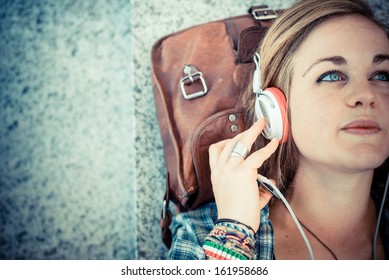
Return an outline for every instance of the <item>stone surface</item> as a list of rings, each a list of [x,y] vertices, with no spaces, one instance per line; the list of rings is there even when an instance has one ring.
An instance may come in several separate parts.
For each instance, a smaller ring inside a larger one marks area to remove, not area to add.
[[[136,259],[136,199],[134,182],[134,111],[132,89],[132,75],[130,7],[129,1],[115,1],[110,4],[99,1],[1,1],[0,12],[1,40],[0,83],[0,259]]]
[[[201,0],[197,1],[171,0],[64,1],[46,0],[37,1],[3,0],[0,4],[0,121],[0,259],[164,259],[167,251],[160,239],[159,217],[165,184],[163,149],[156,117],[150,75],[150,54],[153,43],[162,36],[196,24],[245,13],[250,5],[264,3],[276,8],[286,8],[292,0],[236,1]],[[388,10],[388,1],[370,0],[376,11]]]

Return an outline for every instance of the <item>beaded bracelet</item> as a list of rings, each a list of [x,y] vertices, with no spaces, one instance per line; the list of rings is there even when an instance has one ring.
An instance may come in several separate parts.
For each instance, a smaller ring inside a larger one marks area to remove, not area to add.
[[[243,225],[244,226],[251,231],[252,231],[254,239],[256,235],[256,233],[252,227],[246,224],[236,220],[224,218],[220,219],[218,219],[215,224],[226,223],[239,225]],[[245,232],[246,232],[243,228],[239,227],[241,229]]]
[[[207,237],[207,239],[230,248],[240,250],[244,249],[245,250],[250,251],[255,249],[255,240],[251,236],[246,234],[239,229],[236,229],[229,226],[223,226],[219,225],[214,227],[214,228]]]
[[[253,259],[255,251],[255,241],[252,237],[241,230],[241,228],[237,229],[233,227],[225,225],[215,225],[213,230],[209,233],[205,239],[205,242],[203,246],[204,251],[207,256],[214,259]],[[243,258],[238,257],[243,255]]]
[[[223,222],[219,222],[214,225],[216,226],[224,226],[236,229],[253,239],[257,238],[256,237],[252,235],[252,233],[248,231],[244,228],[234,223]]]

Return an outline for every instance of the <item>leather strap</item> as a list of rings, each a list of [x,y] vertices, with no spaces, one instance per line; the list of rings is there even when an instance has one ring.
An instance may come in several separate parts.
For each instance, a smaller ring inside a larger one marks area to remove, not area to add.
[[[277,18],[277,11],[273,10],[274,9],[269,9],[267,5],[261,5],[259,6],[252,6],[248,11],[253,17],[255,19],[260,22],[260,25],[266,27],[270,27],[270,26],[275,18]]]
[[[226,29],[229,36],[229,40],[233,51],[234,51],[236,57],[238,50],[239,40],[240,34],[244,29],[250,26],[257,25],[258,23],[252,16],[248,15],[243,15],[245,16],[235,17],[225,19]]]
[[[226,27],[232,49],[235,54],[237,64],[238,63],[247,63],[252,62],[253,51],[258,47],[258,38],[262,38],[267,29],[272,23],[280,11],[269,9],[267,5],[262,5],[258,6],[252,6],[248,11],[247,15],[229,18],[225,20]],[[249,28],[249,30],[245,29]]]
[[[243,30],[240,34],[238,45],[238,49],[236,59],[236,63],[240,64],[243,63],[249,63],[253,62],[253,57],[254,53],[257,49],[259,44],[258,38],[263,38],[268,29],[268,27],[259,26],[255,25],[247,28]]]
[[[172,239],[172,235],[171,231],[169,227],[171,223],[172,219],[172,214],[169,208],[169,200],[170,202],[169,195],[169,183],[170,185],[169,173],[167,173],[166,178],[166,190],[164,199],[163,204],[163,208],[161,212],[161,215],[160,222],[162,239],[166,247],[169,248],[171,247]]]

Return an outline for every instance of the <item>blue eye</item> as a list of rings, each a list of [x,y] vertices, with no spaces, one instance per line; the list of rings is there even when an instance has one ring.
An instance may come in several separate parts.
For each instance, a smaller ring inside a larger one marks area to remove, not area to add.
[[[389,73],[385,72],[380,72],[376,74],[372,77],[372,80],[383,81],[388,82],[389,80]]]
[[[324,81],[325,82],[335,82],[344,80],[344,79],[340,73],[336,71],[330,71],[323,74],[318,78],[317,82],[319,83]]]

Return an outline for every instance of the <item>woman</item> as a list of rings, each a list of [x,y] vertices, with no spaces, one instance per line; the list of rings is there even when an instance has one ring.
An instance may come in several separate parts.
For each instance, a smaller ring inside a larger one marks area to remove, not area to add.
[[[249,123],[255,122],[250,129],[234,138],[212,145],[209,150],[212,181],[216,205],[212,203],[190,212],[179,214],[174,221],[174,238],[169,257],[181,259],[308,259],[309,255],[304,242],[291,217],[280,200],[273,200],[270,193],[257,186],[257,172],[272,179],[283,192],[304,228],[312,247],[316,259],[382,259],[389,257],[389,214],[387,202],[380,226],[381,232],[373,253],[373,242],[382,193],[388,171],[389,139],[389,42],[387,29],[375,19],[369,7],[360,0],[308,0],[298,2],[279,17],[269,30],[258,51],[261,61],[263,87],[277,87],[286,95],[289,128],[290,132],[286,142],[281,144],[276,138],[267,143],[260,134],[266,124],[263,119],[254,122],[254,107],[255,97],[251,87],[243,94]],[[253,151],[248,157],[230,156],[237,141]]]

